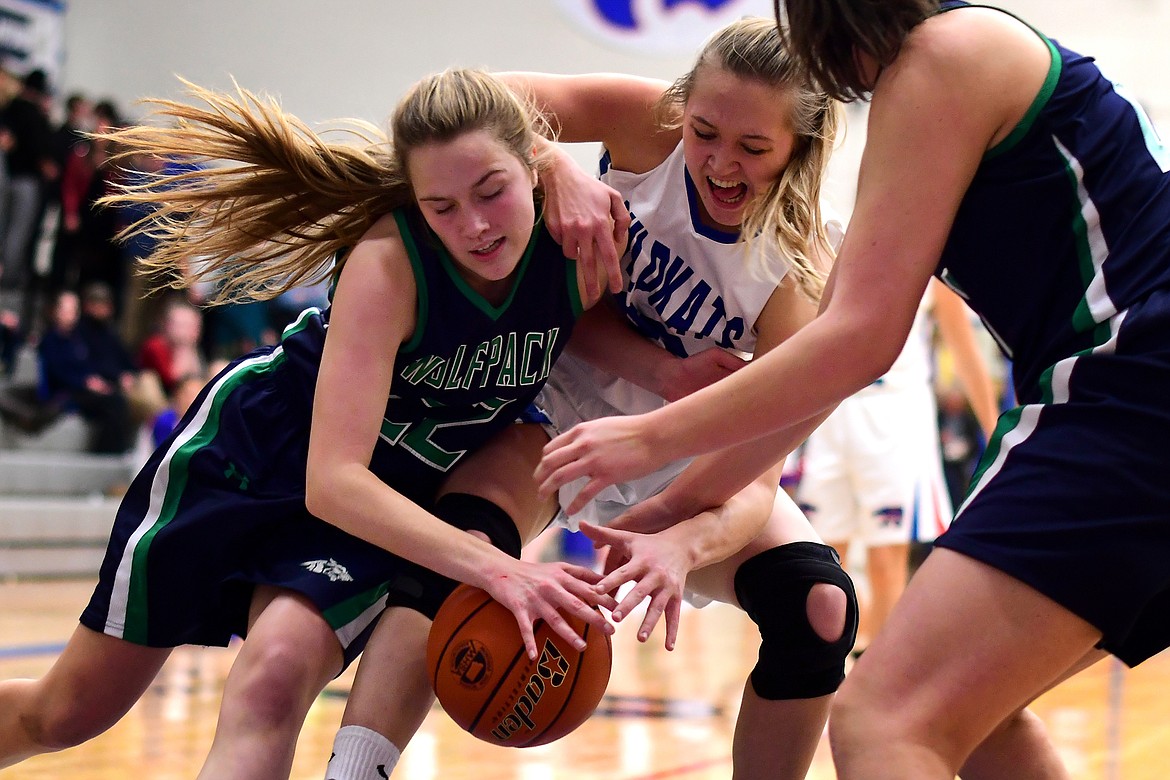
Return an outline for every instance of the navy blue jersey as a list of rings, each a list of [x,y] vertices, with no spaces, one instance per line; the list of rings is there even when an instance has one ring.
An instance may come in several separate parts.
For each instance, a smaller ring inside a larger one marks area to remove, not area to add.
[[[415,209],[394,213],[413,267],[418,293],[418,317],[414,333],[397,354],[391,394],[371,463],[374,473],[415,500],[427,496],[466,452],[476,449],[517,418],[532,403],[564,347],[582,310],[574,261],[567,258],[542,225],[535,231],[518,267],[517,277],[509,296],[498,306],[494,306],[464,282],[450,256]],[[281,343],[298,371],[306,400],[311,398],[329,315],[329,310],[290,330]]]
[[[313,397],[330,314],[310,308],[285,330],[281,344],[259,349],[229,365],[211,381],[133,481],[118,510],[98,585],[81,621],[92,629],[145,645],[226,644],[233,634],[245,634],[253,586],[264,584],[296,591],[311,601],[334,629],[348,662],[360,652],[376,618],[404,577],[413,578],[414,566],[309,514],[305,506],[305,477]],[[536,225],[507,300],[495,307],[468,287],[416,211],[395,214],[412,265],[418,290],[418,318],[411,340],[399,351],[385,417],[370,467],[384,482],[425,507],[459,458],[517,419],[536,395],[581,311],[574,261],[568,260],[541,224]]]
[[[1052,54],[1048,77],[1023,120],[1005,140],[987,152],[960,206],[936,274],[969,301],[1012,361],[1017,394],[1022,402],[1039,400],[1045,372],[1059,360],[1099,345],[1109,338],[1109,318],[1170,284],[1170,150],[1161,144],[1143,110],[1102,74],[1092,59],[1075,53],[1044,37]],[[967,2],[944,2],[943,12],[968,6]]]

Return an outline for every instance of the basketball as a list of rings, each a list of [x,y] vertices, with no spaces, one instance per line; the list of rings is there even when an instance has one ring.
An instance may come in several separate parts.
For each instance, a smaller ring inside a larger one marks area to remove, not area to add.
[[[575,649],[540,620],[534,626],[539,658],[529,660],[514,615],[483,590],[462,583],[440,607],[430,631],[427,649],[427,666],[434,691],[444,710],[459,726],[481,740],[501,746],[528,747],[549,743],[571,732],[585,721],[599,704],[609,682],[612,654],[610,637],[579,618],[567,617],[570,626],[587,641],[585,651]]]

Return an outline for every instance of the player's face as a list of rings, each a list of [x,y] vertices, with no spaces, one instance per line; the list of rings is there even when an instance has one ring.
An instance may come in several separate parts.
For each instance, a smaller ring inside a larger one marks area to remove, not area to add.
[[[450,141],[425,144],[411,151],[406,162],[417,202],[426,220],[450,254],[467,283],[488,298],[505,291],[530,239],[535,219],[534,191],[536,175],[501,142],[487,132],[478,130],[465,133]]]
[[[721,68],[708,67],[700,69],[684,111],[683,138],[685,162],[699,194],[701,215],[705,224],[734,231],[743,222],[745,208],[780,176],[790,159],[796,139],[790,127],[790,97],[786,91],[736,76]]]

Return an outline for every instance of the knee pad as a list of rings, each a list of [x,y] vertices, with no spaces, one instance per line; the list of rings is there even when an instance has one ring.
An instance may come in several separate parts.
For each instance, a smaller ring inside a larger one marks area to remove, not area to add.
[[[494,546],[514,558],[520,558],[522,544],[520,535],[512,518],[501,508],[490,501],[470,494],[451,493],[438,498],[431,512],[450,525],[465,531],[479,531],[485,534]],[[432,619],[443,602],[457,586],[458,582],[420,566],[412,565],[410,570],[397,577],[391,588],[390,600],[393,604],[413,609]]]
[[[765,551],[743,563],[735,575],[734,586],[739,603],[760,629],[761,641],[757,664],[751,672],[750,681],[757,695],[768,700],[815,698],[835,692],[844,678],[845,661],[855,642],[858,624],[858,601],[852,581],[842,568],[837,553],[829,546],[812,542],[794,542]],[[841,637],[833,641],[823,640],[810,625],[807,610],[807,600],[812,587],[819,583],[826,583],[840,588],[846,594],[846,613]]]

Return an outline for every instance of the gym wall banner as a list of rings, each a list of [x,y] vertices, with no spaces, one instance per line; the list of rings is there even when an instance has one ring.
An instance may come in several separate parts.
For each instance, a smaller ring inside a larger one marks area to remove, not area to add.
[[[666,57],[693,55],[710,34],[727,24],[745,16],[774,16],[772,0],[555,0],[556,5],[575,27],[591,38],[613,48],[635,54]]]
[[[18,76],[22,76],[37,68],[43,69],[48,77],[50,86],[55,87],[59,84],[64,56],[64,16],[66,8],[66,0],[0,0],[0,66]]]

